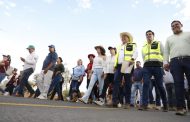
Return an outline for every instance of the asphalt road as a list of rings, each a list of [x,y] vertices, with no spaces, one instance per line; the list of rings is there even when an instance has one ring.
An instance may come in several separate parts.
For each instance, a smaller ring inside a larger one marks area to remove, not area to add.
[[[190,122],[190,114],[189,112],[187,116],[176,116],[173,112],[149,111],[139,111],[135,109],[126,110],[124,109],[118,109],[112,108],[100,107],[96,105],[91,105],[79,103],[74,103],[58,101],[41,100],[35,99],[20,98],[14,97],[8,97],[0,96],[0,122]]]

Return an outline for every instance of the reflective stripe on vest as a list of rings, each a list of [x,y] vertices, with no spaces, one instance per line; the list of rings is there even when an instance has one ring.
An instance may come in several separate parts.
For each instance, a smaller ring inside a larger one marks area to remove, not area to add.
[[[134,51],[136,48],[136,44],[134,43],[129,43],[127,44],[132,45],[132,50],[131,51],[127,51],[126,49],[126,45],[124,48],[124,60],[127,61],[131,61],[131,59],[133,55]],[[118,63],[119,53],[122,47],[123,46],[119,46],[117,49],[117,54],[116,55],[114,67],[116,67]]]
[[[151,61],[158,61],[162,62],[163,60],[163,56],[161,54],[160,42],[158,41],[154,41],[154,43],[158,43],[158,45],[156,49],[151,49],[151,45],[149,44],[145,44],[143,47],[142,53],[143,53],[144,58],[144,62]]]

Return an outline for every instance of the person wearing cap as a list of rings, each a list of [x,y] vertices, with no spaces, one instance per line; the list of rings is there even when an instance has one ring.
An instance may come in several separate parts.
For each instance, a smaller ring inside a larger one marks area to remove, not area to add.
[[[136,48],[136,43],[133,43],[133,38],[131,34],[127,32],[123,32],[119,34],[122,42],[117,48],[117,52],[115,60],[114,68],[115,72],[114,76],[113,91],[113,96],[112,100],[113,104],[113,107],[118,107],[119,99],[119,89],[122,79],[123,75],[124,76],[125,82],[124,86],[125,90],[125,102],[124,109],[126,109],[130,108],[130,104],[131,86],[131,73],[126,73],[128,72],[123,73],[121,72],[122,66],[126,62],[130,63],[127,65],[129,65],[128,67],[134,64],[134,62],[138,55],[137,46]]]
[[[112,83],[113,85],[114,77],[114,66],[115,62],[116,48],[114,47],[110,47],[112,46],[108,47],[108,51],[109,50],[111,55],[106,57],[106,66],[105,77],[103,90],[101,95],[100,96],[99,101],[95,101],[96,103],[97,104],[101,106],[105,104],[106,97],[106,93],[108,88]]]
[[[20,57],[21,61],[24,62],[23,68],[23,72],[22,76],[20,80],[19,91],[18,89],[18,94],[15,95],[17,96],[21,97],[20,96],[24,97],[24,87],[26,87],[30,94],[29,98],[30,96],[31,98],[34,94],[35,93],[31,86],[29,84],[28,80],[31,75],[35,70],[37,61],[38,61],[38,56],[35,52],[35,47],[33,45],[29,45],[27,48],[28,52],[29,50],[29,54],[26,58]]]
[[[186,112],[183,107],[184,105],[184,74],[185,74],[188,81],[188,84],[190,84],[190,42],[190,32],[183,32],[182,27],[183,27],[182,23],[178,20],[175,20],[171,22],[171,28],[173,32],[173,35],[169,36],[166,41],[165,45],[164,58],[164,68],[167,70],[170,66],[170,70],[173,76],[174,80],[175,90],[177,106],[176,105],[177,109],[176,114],[179,115],[185,115],[186,113]],[[169,62],[170,59],[170,64]]]
[[[58,56],[56,52],[55,47],[54,45],[50,45],[48,46],[49,48],[49,53],[47,57],[45,59],[43,63],[42,70],[39,77],[38,76],[37,82],[38,80],[37,85],[40,91],[40,95],[36,98],[43,99],[47,99],[47,96],[48,90],[50,86],[52,79],[53,72],[56,65],[56,62],[58,58]]]
[[[104,73],[106,69],[105,68],[106,57],[105,54],[106,53],[105,49],[101,46],[95,46],[95,48],[97,52],[98,56],[95,57],[92,68],[92,73],[93,71],[89,86],[83,97],[78,99],[80,101],[84,103],[88,103],[88,100],[90,95],[95,83],[98,81],[99,85],[99,95],[101,95],[103,89],[104,81]]]
[[[86,88],[88,89],[88,88],[92,74],[92,69],[93,61],[95,57],[95,55],[93,54],[89,54],[88,56],[89,62],[85,71],[87,75],[87,84]],[[91,102],[94,97],[93,96],[95,96],[95,97],[98,96],[98,90],[96,89],[98,89],[96,84],[98,83],[96,83],[93,88],[91,94],[89,98],[89,102],[91,103]]]
[[[151,77],[154,76],[156,82],[155,82],[157,86],[162,100],[163,106],[163,112],[167,112],[168,110],[167,103],[166,92],[163,85],[163,76],[164,72],[162,67],[163,65],[163,52],[164,48],[161,42],[156,40],[155,40],[154,36],[155,36],[153,31],[149,30],[145,32],[146,37],[146,41],[142,49],[142,57],[144,62],[143,71],[143,82],[144,80],[143,87],[142,104],[142,106],[140,106],[139,110],[148,110],[149,98],[149,92],[151,80]]]
[[[3,81],[6,76],[6,72],[9,66],[10,66],[11,60],[10,56],[8,55],[3,55],[3,59],[4,60],[0,61],[0,83]]]
[[[90,62],[89,62],[85,71],[87,74],[87,84],[86,88],[88,89],[88,88],[90,81],[92,73],[92,69],[93,61],[95,57],[95,55],[94,54],[90,54],[89,53],[88,58]]]

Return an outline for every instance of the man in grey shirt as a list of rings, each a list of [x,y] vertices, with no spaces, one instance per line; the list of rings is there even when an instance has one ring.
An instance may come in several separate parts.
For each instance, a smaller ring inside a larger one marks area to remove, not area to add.
[[[173,33],[174,34],[169,37],[168,37],[165,45],[164,58],[164,67],[167,71],[169,68],[169,66],[174,79],[175,89],[176,96],[177,108],[176,115],[184,115],[186,114],[186,110],[184,110],[184,72],[186,76],[189,83],[187,84],[190,84],[190,43],[190,32],[183,32],[182,29],[183,25],[182,24],[179,20],[174,20],[171,24],[171,26]],[[170,58],[170,65],[169,62],[169,56]]]

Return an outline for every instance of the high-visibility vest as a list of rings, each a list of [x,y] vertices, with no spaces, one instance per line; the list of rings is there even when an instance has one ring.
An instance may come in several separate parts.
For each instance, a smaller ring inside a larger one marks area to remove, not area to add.
[[[160,41],[154,41],[150,44],[146,43],[143,47],[142,50],[144,62],[152,61],[156,61],[163,62],[163,55],[161,53]]]
[[[131,60],[134,52],[136,48],[136,43],[127,43],[124,47],[124,60],[127,61],[133,61]],[[122,45],[121,45],[117,47],[117,54],[116,54],[114,67],[117,67],[119,55],[119,53],[122,47]]]

